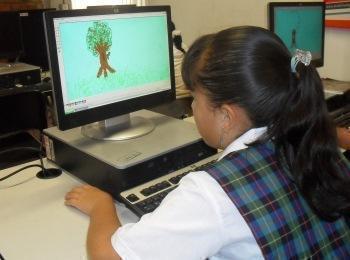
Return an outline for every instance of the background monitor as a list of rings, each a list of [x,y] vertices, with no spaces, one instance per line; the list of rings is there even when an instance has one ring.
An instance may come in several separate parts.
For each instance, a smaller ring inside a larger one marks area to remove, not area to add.
[[[0,59],[3,59],[9,62],[13,62],[17,60],[23,49],[22,44],[20,28],[20,22],[19,17],[17,12],[13,12],[7,11],[9,12],[0,12]]]
[[[175,93],[173,59],[171,33],[169,29],[170,21],[170,6],[148,6],[116,11],[111,9],[91,9],[49,12],[45,13],[45,22],[54,93],[55,105],[59,130],[63,130],[85,125],[82,130],[85,135],[95,138],[108,139],[123,139],[130,138],[145,134],[153,130],[153,123],[137,117],[130,117],[129,113],[176,99]]]
[[[312,64],[317,67],[323,66],[324,60],[324,30],[325,6],[323,2],[272,2],[268,4],[269,10],[269,28],[280,37],[290,51],[292,56],[296,49],[309,50],[312,55]]]
[[[46,44],[44,26],[43,16],[43,12],[55,10],[56,9],[37,9],[35,10],[27,10],[19,11],[20,21],[24,51],[20,58],[20,61],[33,65],[39,66],[44,72],[49,70],[48,58]]]

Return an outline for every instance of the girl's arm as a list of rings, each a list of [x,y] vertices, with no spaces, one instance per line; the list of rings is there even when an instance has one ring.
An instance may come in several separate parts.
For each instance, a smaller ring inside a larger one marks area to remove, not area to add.
[[[337,129],[338,143],[340,147],[346,150],[349,150],[350,148],[350,130],[349,128],[345,128],[337,127]]]
[[[113,247],[111,241],[111,237],[120,226],[120,224],[112,197],[108,194],[94,187],[87,185],[77,187],[68,192],[65,198],[66,199],[65,204],[76,208],[86,214],[90,217],[90,221],[87,238],[87,249],[90,259],[95,260],[105,260],[121,259]]]

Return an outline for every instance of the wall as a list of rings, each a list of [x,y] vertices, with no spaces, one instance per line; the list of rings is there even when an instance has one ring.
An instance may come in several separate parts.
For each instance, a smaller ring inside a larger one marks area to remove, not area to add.
[[[261,0],[247,0],[243,1],[231,0],[149,0],[151,5],[170,5],[172,9],[172,18],[178,29],[182,31],[183,38],[186,43],[190,44],[200,35],[217,31],[221,29],[233,26],[246,25],[255,25],[267,28],[267,3],[273,1]],[[350,30],[344,30],[326,29],[325,38],[325,66],[319,69],[321,76],[341,80],[345,80],[350,81]],[[310,2],[313,0],[308,0],[304,2]]]
[[[42,8],[43,6],[43,4],[42,0],[33,0],[29,1],[17,0],[2,0],[0,4],[0,11],[17,10],[22,10],[31,9]]]
[[[346,81],[350,81],[350,29],[336,29],[330,28],[325,30],[325,58],[324,67],[317,69],[322,77],[326,78],[326,77],[334,79]]]
[[[48,3],[52,9],[53,8],[59,9],[59,5],[63,3],[63,0],[46,0],[50,3]]]

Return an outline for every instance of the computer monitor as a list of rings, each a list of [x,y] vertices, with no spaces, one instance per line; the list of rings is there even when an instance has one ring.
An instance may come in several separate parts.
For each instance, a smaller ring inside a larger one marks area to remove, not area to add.
[[[269,14],[269,28],[280,37],[292,54],[298,49],[307,50],[311,52],[312,56],[312,64],[317,67],[323,66],[324,60],[324,30],[325,8],[324,2],[272,2],[268,4]]]
[[[20,22],[19,17],[17,12],[6,11],[8,12],[0,12],[0,59],[3,59],[7,61],[12,62],[16,61],[19,56],[22,52],[23,49],[22,44],[20,26]]]
[[[171,33],[169,29],[170,21],[170,6],[149,6],[125,9],[87,9],[51,12],[45,13],[45,23],[47,35],[47,43],[52,76],[56,112],[59,129],[64,130],[83,125],[82,132],[87,136],[100,139],[113,139],[120,140],[137,137],[153,130],[154,123],[144,118],[130,117],[129,113],[176,99],[175,90]]]
[[[23,45],[24,51],[19,60],[26,63],[33,65],[39,66],[43,71],[48,71],[49,69],[48,59],[44,29],[43,12],[55,10],[56,9],[38,9],[34,10],[24,10],[18,12],[20,18],[20,22],[22,34]]]

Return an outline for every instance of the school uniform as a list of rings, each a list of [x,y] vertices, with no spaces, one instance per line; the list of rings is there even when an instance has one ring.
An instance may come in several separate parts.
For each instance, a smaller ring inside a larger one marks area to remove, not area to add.
[[[288,256],[292,256],[294,251],[303,256],[318,250],[307,250],[308,235],[313,234],[314,245],[322,244],[326,249],[321,252],[331,252],[333,248],[339,249],[340,254],[350,254],[349,243],[349,229],[342,218],[332,230],[335,235],[327,240],[328,232],[321,236],[319,240],[315,239],[315,231],[305,232],[302,221],[293,215],[292,208],[285,200],[282,215],[283,219],[279,219],[279,214],[274,215],[273,210],[269,209],[269,201],[263,195],[268,194],[267,198],[277,199],[286,197],[274,191],[284,191],[283,181],[277,180],[275,189],[269,178],[276,178],[275,172],[285,173],[286,168],[274,168],[276,164],[269,161],[274,154],[273,145],[269,143],[257,148],[247,148],[246,144],[255,140],[265,132],[266,128],[250,129],[226,148],[218,162],[204,171],[190,173],[181,180],[178,188],[169,194],[155,211],[142,217],[138,223],[128,224],[118,229],[112,238],[112,244],[122,259],[259,259]],[[302,200],[303,207],[299,213],[313,221],[312,227],[323,227]],[[258,182],[249,176],[259,177],[260,175],[267,176],[268,182]],[[292,239],[292,245],[287,241],[279,238],[285,234]],[[341,242],[346,245],[337,247],[334,241]],[[305,244],[299,252],[299,247],[302,240]],[[294,223],[298,227],[297,232],[293,232]],[[286,223],[288,213],[293,217]],[[255,212],[254,202],[260,210]],[[270,184],[261,190],[259,185],[265,185]],[[257,171],[255,169],[267,169]]]

